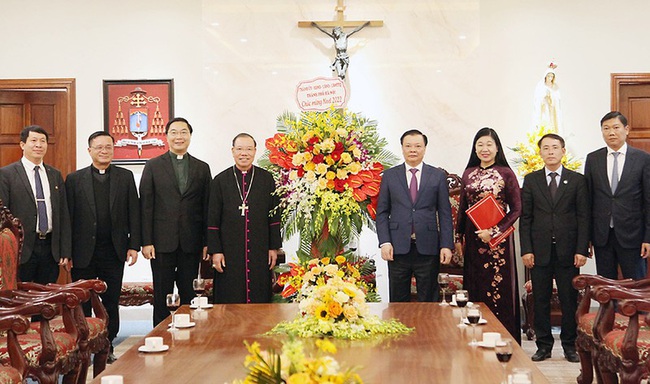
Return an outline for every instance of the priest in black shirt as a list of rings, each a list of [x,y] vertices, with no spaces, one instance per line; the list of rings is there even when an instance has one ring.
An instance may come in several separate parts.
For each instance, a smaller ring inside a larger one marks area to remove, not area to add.
[[[213,266],[216,270],[214,290],[214,302],[219,303],[266,303],[271,301],[271,274],[277,260],[277,251],[282,245],[280,230],[280,211],[276,209],[279,199],[274,195],[275,183],[272,175],[267,171],[253,165],[256,151],[256,143],[253,137],[246,133],[240,133],[233,140],[231,149],[235,164],[221,172],[211,181],[208,217],[208,253],[212,255]]]
[[[112,348],[112,342],[119,330],[119,301],[125,261],[132,265],[136,262],[141,244],[139,202],[133,175],[131,171],[111,165],[114,147],[114,139],[107,132],[99,131],[92,134],[88,140],[88,151],[92,159],[92,165],[68,175],[66,182],[66,192],[73,236],[72,240],[73,280],[99,278],[107,283],[107,291],[100,296],[109,316],[108,333],[111,346],[108,362],[112,363],[115,359]],[[90,317],[90,306],[87,302],[84,308],[86,315]]]

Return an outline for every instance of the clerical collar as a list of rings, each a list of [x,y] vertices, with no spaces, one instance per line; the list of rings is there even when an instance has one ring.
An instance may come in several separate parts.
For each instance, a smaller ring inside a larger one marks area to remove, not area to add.
[[[93,165],[91,163],[91,169],[93,173],[96,173],[101,175],[110,173],[111,166],[109,165],[105,170],[101,170],[97,168]]]
[[[173,153],[170,149],[169,153],[172,159],[181,160],[183,160],[187,154],[188,153],[186,153],[182,155],[177,154]]]

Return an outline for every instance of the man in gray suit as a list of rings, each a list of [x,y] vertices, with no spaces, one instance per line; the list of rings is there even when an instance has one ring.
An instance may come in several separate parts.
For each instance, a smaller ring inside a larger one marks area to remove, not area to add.
[[[591,241],[595,251],[597,274],[612,279],[617,279],[619,266],[624,278],[643,279],[646,275],[646,259],[650,253],[650,162],[650,155],[644,151],[627,145],[626,139],[630,129],[626,117],[619,112],[614,111],[605,115],[601,120],[601,130],[606,147],[588,154],[585,165],[585,175],[587,179],[592,205],[592,228]]]
[[[69,260],[71,253],[71,230],[64,183],[60,171],[42,162],[47,151],[48,141],[48,134],[41,126],[34,125],[23,128],[20,135],[20,144],[24,156],[18,161],[0,169],[0,198],[3,202],[22,223],[24,232],[24,241],[19,271],[20,280],[26,282],[31,281],[44,284],[56,282],[59,271],[59,264],[69,269]]]
[[[139,201],[133,175],[129,170],[111,165],[114,151],[114,138],[108,133],[101,130],[90,135],[88,142],[88,151],[92,159],[91,165],[68,175],[65,183],[73,233],[72,258],[74,265],[72,272],[72,280],[99,278],[107,283],[107,290],[100,296],[109,316],[108,335],[111,346],[108,360],[109,364],[116,360],[113,350],[112,342],[119,330],[119,302],[125,261],[132,265],[136,262],[140,245],[140,212]],[[91,309],[89,303],[84,303],[84,310],[89,317]]]
[[[564,139],[559,135],[551,133],[543,136],[538,143],[539,153],[546,166],[525,176],[522,193],[522,213],[520,219],[520,239],[523,264],[530,269],[534,295],[534,325],[536,336],[537,351],[532,357],[532,361],[541,361],[550,358],[554,340],[551,330],[551,298],[554,278],[556,282],[562,311],[562,324],[560,337],[566,359],[571,362],[580,362],[575,347],[577,333],[575,315],[577,307],[577,291],[572,285],[572,280],[579,272],[579,268],[585,264],[589,253],[589,236],[590,214],[587,185],[584,176],[563,167],[561,161],[566,152]]]
[[[438,300],[438,290],[437,277],[441,262],[445,265],[451,261],[453,242],[453,231],[448,187],[445,172],[422,162],[428,141],[426,136],[418,130],[409,130],[400,137],[405,163],[385,171],[382,178],[378,200],[376,225],[382,259],[388,261],[390,302],[403,302],[410,301],[410,292],[411,278],[415,275],[419,302]]]
[[[183,305],[189,304],[194,295],[192,283],[198,272],[201,258],[208,261],[207,248],[207,220],[209,189],[211,176],[208,164],[192,156],[187,153],[193,129],[185,118],[174,118],[167,123],[165,130],[170,151],[148,161],[145,166],[140,183],[143,256],[151,261],[154,293],[154,326],[166,318],[170,313],[166,306],[166,295],[173,292],[175,282]]]

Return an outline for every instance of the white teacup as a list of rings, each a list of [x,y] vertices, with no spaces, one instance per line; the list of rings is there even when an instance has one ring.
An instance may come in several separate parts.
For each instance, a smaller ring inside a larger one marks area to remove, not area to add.
[[[145,345],[147,349],[152,350],[158,350],[162,349],[163,345],[163,338],[161,337],[149,337],[145,338]]]
[[[101,384],[123,384],[123,376],[121,375],[109,375],[107,376],[103,376],[101,379]]]
[[[483,344],[486,346],[494,347],[495,346],[501,341],[501,337],[500,333],[496,332],[484,332],[483,335]]]
[[[200,296],[202,297],[196,297],[191,300],[191,306],[195,306],[206,307],[208,306],[208,298],[204,296]]]
[[[189,325],[190,321],[190,315],[188,314],[175,314],[174,317],[174,322],[175,326],[185,326]]]

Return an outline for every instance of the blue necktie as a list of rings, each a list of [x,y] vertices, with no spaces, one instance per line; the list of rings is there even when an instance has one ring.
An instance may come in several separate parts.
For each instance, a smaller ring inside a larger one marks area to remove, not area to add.
[[[42,183],[40,176],[40,166],[35,166],[34,170],[35,172],[35,179],[36,199],[37,203],[38,223],[38,232],[42,234],[46,234],[48,229],[48,224],[47,211],[44,194]]]

